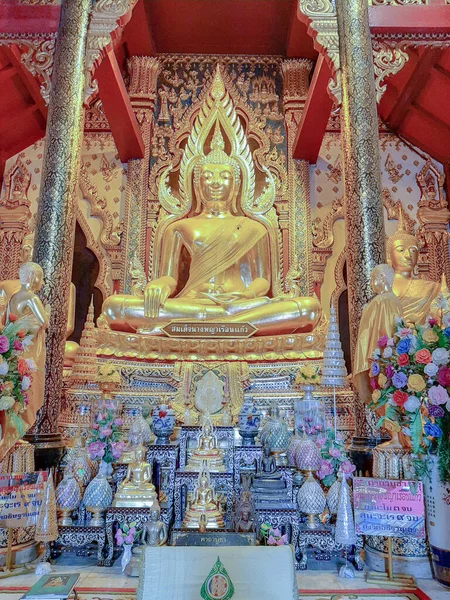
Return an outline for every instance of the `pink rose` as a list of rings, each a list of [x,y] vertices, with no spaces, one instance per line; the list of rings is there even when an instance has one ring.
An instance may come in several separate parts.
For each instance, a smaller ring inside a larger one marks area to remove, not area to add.
[[[22,352],[23,350],[23,346],[19,339],[14,339],[13,342],[13,349],[17,351],[18,352]]]
[[[354,471],[356,470],[356,466],[353,464],[348,460],[346,460],[341,464],[340,469],[345,475],[349,475],[350,474]]]
[[[111,435],[112,431],[113,430],[109,427],[103,427],[103,428],[99,430],[99,436],[105,438],[103,437],[108,437]]]
[[[383,348],[385,348],[387,345],[389,338],[387,335],[384,335],[380,337],[377,343],[378,347]]]
[[[0,335],[0,353],[6,353],[10,348],[10,343],[8,339],[5,335]]]
[[[444,366],[439,369],[437,378],[440,385],[444,387],[446,387],[450,386],[450,368]]]

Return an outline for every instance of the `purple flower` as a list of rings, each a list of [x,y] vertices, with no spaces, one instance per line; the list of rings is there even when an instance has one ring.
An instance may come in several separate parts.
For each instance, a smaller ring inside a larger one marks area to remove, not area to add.
[[[118,545],[122,545],[124,542],[123,533],[121,529],[118,529],[115,535],[115,538]]]
[[[326,441],[326,440],[325,436],[321,435],[318,435],[316,439],[316,443],[318,446],[322,446],[325,445]]]
[[[111,442],[110,445],[113,458],[117,459],[120,458],[120,457],[123,452],[125,447],[125,443],[121,441],[117,442]]]
[[[123,423],[123,419],[119,418],[115,418],[114,421],[114,425],[118,427],[120,427]]]
[[[383,348],[384,348],[387,346],[388,340],[389,339],[387,335],[382,335],[377,342],[378,347]]]
[[[438,386],[433,386],[429,389],[428,394],[429,399],[431,404],[435,405],[439,405],[444,404],[449,400],[449,396],[447,390],[440,385],[436,385]]]
[[[23,350],[23,346],[19,339],[14,339],[13,342],[13,349],[17,351],[18,352],[22,352]]]
[[[0,335],[0,353],[5,353],[9,350],[10,346],[10,344],[8,338],[4,335]]]
[[[340,465],[340,469],[345,475],[349,475],[350,474],[354,471],[356,470],[356,466],[353,464],[348,460],[346,460]]]
[[[317,477],[318,475],[319,479],[323,479],[328,475],[334,473],[334,469],[333,466],[329,460],[323,459],[322,459],[320,463],[320,466],[317,472]]]
[[[442,437],[443,433],[441,429],[438,425],[430,423],[426,423],[424,427],[424,433],[428,436],[438,438]]]
[[[129,533],[128,534],[123,541],[128,544],[132,544],[134,541],[134,536]]]
[[[103,458],[103,457],[105,453],[105,444],[102,442],[98,441],[96,442],[92,442],[92,443],[88,445],[88,449],[91,459],[99,458]]]
[[[375,377],[376,376],[380,373],[380,367],[378,363],[377,362],[373,362],[372,364],[371,371],[371,375]]]
[[[104,427],[99,430],[99,436],[103,438],[108,437],[111,435],[112,431],[113,430],[109,427]]]
[[[392,381],[393,385],[397,388],[401,388],[405,386],[407,383],[407,376],[402,372],[396,372],[392,377]]]
[[[391,364],[388,364],[385,369],[385,373],[386,377],[390,378],[394,375],[395,371]]]
[[[330,456],[334,458],[336,458],[340,457],[341,453],[341,452],[339,449],[335,448],[330,448],[329,453]]]
[[[431,405],[428,407],[428,411],[429,415],[435,418],[439,418],[444,416],[445,412],[441,406]]]

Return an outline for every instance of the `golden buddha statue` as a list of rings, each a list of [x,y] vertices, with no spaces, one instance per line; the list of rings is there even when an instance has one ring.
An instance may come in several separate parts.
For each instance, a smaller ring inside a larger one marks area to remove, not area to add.
[[[119,294],[108,297],[103,304],[104,319],[112,330],[160,335],[164,326],[173,321],[214,321],[222,323],[251,323],[257,328],[255,335],[287,334],[314,330],[321,315],[320,302],[314,297],[292,297],[282,294],[278,279],[273,274],[279,270],[278,242],[273,240],[279,234],[274,206],[275,182],[270,172],[263,166],[267,185],[255,199],[255,166],[245,133],[218,68],[211,87],[195,120],[180,163],[180,199],[174,197],[167,186],[171,166],[160,177],[159,198],[163,211],[155,236],[154,271],[158,276],[145,285],[144,296]],[[186,256],[190,259],[186,283],[183,277],[183,261]]]
[[[198,438],[197,446],[190,456],[186,467],[186,471],[201,471],[205,461],[210,471],[219,472],[224,472],[225,470],[221,451],[217,448],[217,439],[209,414],[205,414],[204,420],[201,431]]]
[[[25,262],[19,269],[19,276],[20,288],[9,300],[6,311],[6,321],[12,313],[19,319],[26,318],[28,331],[33,335],[32,344],[24,349],[23,359],[33,358],[37,368],[32,374],[32,384],[26,392],[28,399],[28,403],[24,411],[20,413],[22,424],[21,438],[35,422],[37,412],[42,405],[44,396],[46,351],[45,346],[45,331],[48,327],[50,311],[50,306],[44,307],[37,294],[43,284],[43,270],[38,264],[31,262]],[[0,411],[0,429],[2,437],[0,443],[0,460],[17,441],[19,436],[16,428],[10,421],[6,411]]]
[[[430,315],[432,302],[438,295],[441,290],[445,293],[445,283],[416,278],[414,274],[418,263],[419,253],[419,243],[414,236],[401,229],[401,219],[398,231],[388,239],[387,248],[388,261],[394,269],[395,273],[393,285],[393,291],[400,301],[404,318],[407,323],[424,324],[426,319]]]
[[[394,269],[385,263],[375,267],[371,273],[371,288],[376,295],[364,308],[359,327],[357,343],[355,350],[353,377],[353,382],[361,399],[368,404],[371,400],[372,392],[369,382],[369,373],[371,366],[371,359],[374,351],[378,346],[378,341],[384,334],[391,338],[395,330],[395,319],[403,317],[402,305],[398,297],[394,294],[392,289],[395,275]]]
[[[182,525],[182,528],[191,529],[199,529],[201,525],[208,530],[213,529],[221,529],[225,527],[223,518],[214,488],[213,488],[210,480],[209,471],[206,462],[204,462],[198,478],[198,482],[193,493],[193,498],[186,510]]]
[[[152,475],[152,468],[150,464],[145,461],[145,448],[141,443],[135,450],[135,459],[128,466],[126,475],[124,479],[119,485],[113,501],[113,507],[138,507],[151,508],[157,501],[157,495],[154,486],[151,481]]]
[[[21,285],[18,279],[0,281],[0,320],[0,324],[4,322],[5,313],[2,312],[1,307],[3,303],[6,309],[7,303],[12,296],[20,290]],[[68,321],[66,331],[66,338],[72,334],[75,326],[75,315],[76,293],[75,285],[71,282],[69,292]],[[24,237],[20,255],[22,264],[32,261],[33,253],[33,244],[34,234],[29,234]],[[74,360],[79,347],[76,342],[67,340],[65,345],[64,366],[71,366]],[[1,297],[6,301],[1,302]]]

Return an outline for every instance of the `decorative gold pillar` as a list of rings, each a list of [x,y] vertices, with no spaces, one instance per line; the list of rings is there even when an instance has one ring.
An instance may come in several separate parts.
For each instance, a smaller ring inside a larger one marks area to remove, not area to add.
[[[356,342],[359,322],[364,305],[373,295],[370,286],[370,272],[377,264],[385,262],[386,257],[378,130],[378,123],[372,47],[369,25],[367,0],[336,0],[342,85],[341,128],[342,166],[344,184],[347,258],[347,278],[351,343],[352,355]],[[357,426],[357,435],[367,435],[370,431],[364,408],[355,397],[355,414]]]
[[[86,41],[91,0],[63,0],[54,58],[54,64],[47,125],[42,177],[35,234],[34,260],[42,266],[44,273],[44,283],[41,294],[43,302],[51,305],[51,317],[46,342],[46,373],[44,402],[30,436],[34,441],[45,444],[46,449],[59,445],[57,427],[62,383],[64,350],[68,312],[69,288],[71,279],[75,225],[75,206],[78,183],[83,125],[83,110],[84,68]]]
[[[307,59],[289,59],[282,62],[283,82],[283,98],[288,155],[289,203],[285,226],[288,230],[289,238],[288,248],[284,248],[284,253],[288,255],[287,267],[286,271],[297,272],[299,265],[302,270],[302,276],[299,281],[301,294],[308,295],[313,291],[312,273],[312,249],[309,163],[304,160],[296,160],[292,157],[295,138],[303,111],[309,87],[309,77],[314,63]],[[283,219],[279,222],[283,227]]]
[[[145,154],[143,159],[132,159],[128,163],[123,245],[124,243],[122,291],[129,294],[131,285],[130,268],[130,263],[136,255],[150,277],[152,271],[150,247],[152,246],[154,232],[156,225],[157,209],[148,202],[149,194],[149,173],[151,154],[151,141],[154,123],[154,112],[156,100],[157,82],[158,75],[161,67],[157,57],[133,57],[127,62],[130,73],[129,97],[145,143]]]

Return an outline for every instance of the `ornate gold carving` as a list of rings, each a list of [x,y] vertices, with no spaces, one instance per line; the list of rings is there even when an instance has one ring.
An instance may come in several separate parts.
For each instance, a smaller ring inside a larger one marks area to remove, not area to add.
[[[402,165],[396,165],[390,154],[388,154],[385,161],[384,166],[388,175],[390,181],[395,184],[399,182],[403,178],[403,174],[401,173],[399,167]]]
[[[86,237],[87,244],[86,245],[95,255],[99,263],[99,272],[96,280],[95,285],[101,292],[104,298],[108,297],[112,292],[112,275],[106,250],[97,243],[86,219],[78,205],[76,206],[76,219]]]
[[[107,357],[150,360],[180,360],[184,361],[201,360],[245,360],[249,361],[286,359],[288,360],[321,357],[323,349],[326,330],[326,320],[322,319],[325,326],[319,325],[312,334],[299,334],[278,336],[256,337],[245,339],[222,340],[206,339],[186,339],[168,338],[161,336],[148,336],[128,334],[104,329],[99,330],[98,343],[98,354]]]
[[[335,5],[332,0],[298,0],[298,4],[300,11],[309,19],[309,28],[316,33],[315,38],[315,42],[326,52],[334,77],[329,83],[328,88],[330,95],[334,97],[339,106],[341,103],[341,98],[342,92],[341,88],[340,75],[339,37]]]
[[[137,0],[97,0],[93,5],[90,19],[87,39],[85,63],[84,69],[85,77],[85,106],[89,105],[90,101],[94,98],[98,91],[98,85],[94,77],[95,69],[101,60],[103,51],[112,43],[114,33],[116,29],[120,27],[119,23],[125,23]]]
[[[100,234],[100,240],[104,246],[116,246],[120,244],[123,230],[123,223],[114,224],[113,218],[108,209],[106,199],[99,196],[97,188],[90,182],[89,176],[87,171],[82,165],[80,172],[79,185],[84,198],[88,201],[91,208],[91,216],[98,217],[102,222],[102,228]]]
[[[0,255],[5,258],[0,261],[0,280],[16,279],[21,260],[20,254],[24,238],[30,231],[30,221],[31,217],[30,204],[28,197],[28,191],[31,180],[31,175],[19,157],[6,173],[4,178],[5,192],[0,201]]]
[[[288,59],[283,61],[282,65],[283,79],[283,102],[286,109],[287,105],[290,109],[290,103],[293,102],[297,108],[300,101],[305,101],[309,88],[309,78],[314,65],[313,61],[306,59]]]
[[[50,103],[49,102],[51,83],[51,76],[53,68],[53,58],[55,47],[55,39],[47,40],[35,39],[30,41],[24,41],[21,43],[29,49],[21,55],[21,61],[27,69],[32,75],[37,76],[41,83],[41,94],[46,104]]]
[[[402,42],[394,44],[376,39],[372,39],[372,45],[374,66],[377,101],[379,103],[386,89],[386,85],[384,82],[386,78],[397,73],[401,70],[408,60],[409,56],[403,48]]]

